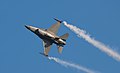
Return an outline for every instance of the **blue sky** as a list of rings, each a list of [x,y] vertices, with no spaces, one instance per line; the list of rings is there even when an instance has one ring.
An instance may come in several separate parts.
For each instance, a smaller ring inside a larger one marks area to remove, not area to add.
[[[91,36],[109,46],[120,53],[120,39],[119,41],[120,33],[120,1],[118,0],[50,0],[0,0],[0,53],[0,73],[53,73],[64,73],[68,72],[70,73],[74,73],[78,72],[83,73],[82,71],[76,71],[76,69],[68,68],[66,68],[52,61],[50,61],[44,57],[39,54],[39,52],[43,52],[43,50],[42,41],[35,35],[31,32],[27,30],[24,26],[26,24],[34,26],[41,28],[49,28],[55,21],[52,19],[55,17],[59,18],[59,19],[67,21],[69,23],[85,30],[89,33],[91,34]],[[98,49],[85,41],[81,38],[78,38],[75,33],[71,32],[68,28],[63,25],[61,25],[58,35],[61,35],[67,32],[70,34],[70,35],[67,41],[67,45],[65,46],[62,54],[58,54],[56,45],[53,45],[49,54],[49,55],[57,57],[61,59],[69,61],[89,68],[93,70],[96,70],[102,73],[120,73],[120,62],[118,62],[104,53],[102,52]]]

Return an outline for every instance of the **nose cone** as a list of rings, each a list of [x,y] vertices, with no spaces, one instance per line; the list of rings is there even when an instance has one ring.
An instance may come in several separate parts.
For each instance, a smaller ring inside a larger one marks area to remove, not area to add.
[[[34,31],[38,29],[38,28],[31,26],[25,25],[25,27],[29,30],[33,32],[36,32]]]
[[[28,30],[29,28],[29,26],[25,25],[24,25]]]

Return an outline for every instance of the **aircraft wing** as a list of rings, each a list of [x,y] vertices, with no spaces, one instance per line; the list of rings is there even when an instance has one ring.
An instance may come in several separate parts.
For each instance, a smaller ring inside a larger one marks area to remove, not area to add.
[[[60,26],[60,23],[62,22],[56,22],[58,23],[54,24],[49,28],[48,27],[48,31],[50,31],[54,33],[55,34],[57,34],[58,30]]]
[[[47,57],[50,50],[50,48],[52,44],[53,43],[47,40],[43,40],[44,53],[45,57],[46,55]]]

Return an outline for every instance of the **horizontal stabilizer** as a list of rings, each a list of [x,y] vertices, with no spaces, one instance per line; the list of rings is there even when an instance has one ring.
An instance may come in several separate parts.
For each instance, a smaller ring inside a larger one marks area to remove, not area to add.
[[[62,53],[63,47],[62,46],[58,46],[58,52],[61,53]]]
[[[68,39],[69,34],[67,33],[59,37],[62,39],[65,41],[66,41],[67,37]]]

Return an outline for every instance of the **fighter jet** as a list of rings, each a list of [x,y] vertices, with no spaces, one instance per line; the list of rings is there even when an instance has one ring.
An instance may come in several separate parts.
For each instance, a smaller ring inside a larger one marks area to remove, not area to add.
[[[61,53],[63,49],[63,46],[66,45],[66,39],[68,38],[69,34],[67,33],[61,36],[58,36],[56,35],[60,26],[60,24],[63,22],[59,20],[55,18],[54,18],[57,22],[51,26],[51,27],[47,29],[43,29],[31,26],[25,25],[26,28],[36,34],[38,37],[42,39],[44,48],[44,53],[40,53],[43,55],[47,57],[48,57],[48,54],[50,50],[50,48],[53,43],[57,45],[58,49],[58,52]]]

